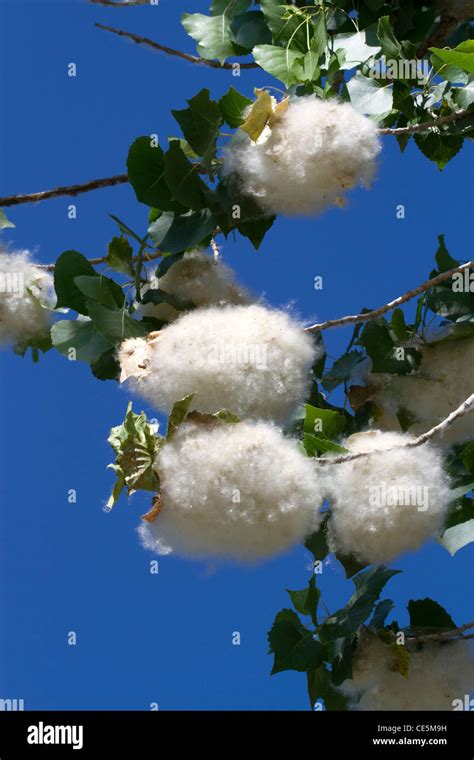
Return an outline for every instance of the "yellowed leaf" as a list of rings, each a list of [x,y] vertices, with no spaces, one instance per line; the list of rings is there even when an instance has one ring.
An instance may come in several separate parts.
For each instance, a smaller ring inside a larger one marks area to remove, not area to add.
[[[242,124],[241,129],[247,133],[253,141],[257,141],[273,114],[273,102],[271,97],[266,90],[255,90],[257,97],[244,123]]]
[[[286,97],[275,106],[273,113],[268,122],[270,127],[273,127],[274,124],[281,119],[285,112],[287,111],[289,103],[289,99],[290,98]]]
[[[161,511],[161,500],[160,495],[156,495],[158,496],[153,497],[151,510],[147,513],[141,516],[141,519],[150,523],[156,520]]]

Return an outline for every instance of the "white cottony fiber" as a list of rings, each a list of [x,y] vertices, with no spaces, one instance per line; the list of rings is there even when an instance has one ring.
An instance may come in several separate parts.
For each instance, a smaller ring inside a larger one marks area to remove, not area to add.
[[[31,260],[29,251],[16,251],[10,253],[0,249],[0,344],[10,344],[46,335],[50,325],[50,312],[42,306],[40,301],[51,301],[53,292],[53,279],[50,273],[43,269],[38,268]]]
[[[273,556],[288,549],[317,528],[320,520],[319,509],[322,502],[315,471],[310,459],[300,453],[294,441],[284,438],[277,428],[264,422],[208,425],[185,422],[171,440],[157,454],[155,465],[161,484],[161,512],[152,523],[144,523],[139,530],[145,546],[161,553],[172,550],[184,556],[232,558],[241,561],[252,561]]]
[[[171,266],[169,270],[159,279],[153,278],[142,290],[142,294],[146,293],[151,287],[165,291],[184,302],[188,302],[198,307],[219,304],[239,304],[248,302],[249,298],[244,288],[236,283],[233,271],[220,261],[216,261],[202,250],[193,250],[185,253],[182,259]],[[139,313],[144,316],[151,316],[160,319],[171,315],[173,319],[179,315],[169,304],[157,304],[147,303],[138,307]]]
[[[387,430],[399,430],[400,426],[397,413],[406,412],[415,420],[409,427],[410,433],[417,435],[427,431],[441,422],[474,392],[474,339],[468,338],[452,341],[434,343],[423,348],[421,364],[415,373],[408,375],[374,374],[369,376],[368,381],[373,391],[372,397],[377,406],[375,425],[379,428]],[[434,443],[445,449],[457,443],[462,443],[474,438],[474,410],[457,420],[444,431],[433,439]]]
[[[428,444],[414,448],[396,448],[414,439],[409,435],[377,431],[368,431],[353,435],[341,444],[351,453],[380,452],[346,462],[322,466],[326,491],[332,503],[332,514],[330,524],[331,539],[337,552],[353,555],[363,562],[374,563],[388,563],[403,552],[415,550],[442,527],[448,510],[451,494],[447,477],[444,472],[442,456],[438,450]]]
[[[350,104],[304,96],[292,99],[287,109],[271,126],[267,126],[258,140],[254,143],[242,130],[237,133],[224,155],[224,173],[238,175],[244,193],[254,198],[266,212],[290,216],[315,214],[333,205],[343,205],[342,196],[345,191],[359,185],[369,186],[375,170],[375,159],[381,148],[376,125],[368,118],[359,114]]]
[[[474,690],[474,660],[469,643],[461,640],[444,643],[424,643],[422,650],[411,653],[408,676],[390,670],[391,649],[374,637],[360,654],[356,651],[354,666],[354,679],[345,681],[339,689],[348,696],[353,697],[362,692],[361,700],[352,702],[352,710],[371,711],[401,710],[406,711],[427,710],[434,711],[460,709],[459,705]],[[370,670],[370,678],[364,677]]]
[[[158,333],[156,338],[149,343],[149,362],[147,372],[133,381],[134,389],[157,408],[170,411],[174,403],[187,395],[195,393],[192,408],[203,412],[214,413],[224,408],[232,411],[240,417],[269,419],[281,423],[286,422],[305,398],[310,380],[310,370],[318,354],[311,337],[304,332],[301,325],[284,312],[255,305],[210,307],[187,313]],[[126,362],[133,361],[128,343]],[[122,364],[122,350],[118,356]],[[142,344],[137,341],[138,351]]]

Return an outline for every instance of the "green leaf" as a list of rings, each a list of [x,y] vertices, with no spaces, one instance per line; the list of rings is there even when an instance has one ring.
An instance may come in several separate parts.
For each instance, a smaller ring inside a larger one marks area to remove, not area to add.
[[[216,227],[216,220],[209,209],[177,216],[169,212],[163,213],[158,220],[150,226],[149,233],[155,245],[160,247],[164,252],[176,254],[191,248],[197,247],[205,241],[214,231]]]
[[[294,5],[285,5],[279,0],[260,0],[260,6],[271,32],[274,45],[280,46],[284,49],[288,46],[301,53],[306,53],[308,49],[308,38],[310,42],[313,35],[313,26],[309,19],[305,22],[305,17],[300,13],[295,13],[297,10]]]
[[[138,201],[155,208],[166,210],[176,209],[176,204],[172,200],[170,190],[167,185],[165,177],[165,159],[161,147],[153,145],[150,137],[142,136],[135,140],[129,150],[127,161],[127,171],[130,182],[135,192]]]
[[[393,310],[390,326],[394,333],[398,341],[404,342],[408,339],[408,335],[403,311],[400,308]]]
[[[372,362],[372,371],[376,373],[406,374],[414,370],[420,361],[420,356],[416,349],[410,348],[400,348],[393,341],[388,326],[383,319],[369,321],[365,326],[358,340],[359,345],[364,346]],[[397,350],[403,351],[398,359]]]
[[[398,59],[402,56],[401,44],[397,39],[391,25],[389,16],[384,16],[378,19],[377,36],[380,41],[383,55],[388,59]]]
[[[319,58],[316,52],[310,50],[300,59],[293,65],[293,74],[299,82],[311,82],[317,80],[320,75],[320,70],[318,63]]]
[[[259,45],[254,48],[253,55],[256,62],[266,71],[281,81],[288,87],[299,82],[297,73],[293,70],[296,62],[302,62],[303,59],[301,53],[289,48],[283,48],[272,45]]]
[[[460,458],[464,466],[469,473],[474,473],[474,440],[465,445],[462,449],[460,453]]]
[[[222,120],[221,112],[218,103],[210,99],[209,90],[205,88],[188,101],[189,107],[183,110],[173,110],[172,113],[182,130],[187,142],[198,156],[202,156],[201,164],[210,172],[212,162],[215,158],[217,138]],[[185,156],[181,145],[181,150]]]
[[[344,383],[350,379],[352,371],[356,365],[362,361],[364,357],[360,351],[353,350],[345,354],[335,361],[330,371],[323,376],[322,383],[324,389],[329,392],[335,389],[339,384]]]
[[[242,48],[250,51],[256,46],[260,44],[268,44],[272,42],[272,35],[264,16],[260,11],[251,11],[236,16],[232,19],[230,28],[233,41]]]
[[[168,428],[166,437],[169,441],[185,420],[190,410],[191,405],[195,395],[194,393],[188,395],[174,404],[168,420]]]
[[[125,303],[125,297],[121,287],[116,282],[109,278],[96,273],[94,276],[86,275],[80,275],[74,278],[74,283],[83,295],[87,298],[114,309],[119,309],[123,307]]]
[[[100,333],[96,329],[92,321],[88,320],[60,320],[53,325],[51,329],[51,337],[53,346],[66,358],[75,358],[90,364],[97,360],[103,353],[111,348],[110,342]],[[70,351],[74,348],[74,352]]]
[[[0,230],[2,230],[6,228],[15,228],[16,225],[9,221],[4,211],[0,207]]]
[[[440,604],[429,598],[417,600],[410,600],[408,603],[408,610],[410,618],[410,629],[422,629],[427,632],[433,630],[434,633],[438,630],[451,630],[457,627],[450,615]]]
[[[319,408],[306,404],[305,406],[306,414],[304,422],[304,432],[318,436],[321,432],[331,440],[337,438],[344,430],[346,423],[345,417],[341,414],[332,410]]]
[[[354,639],[348,638],[340,638],[329,641],[327,645],[328,655],[328,659],[331,665],[331,679],[333,684],[338,686],[348,679],[352,678],[353,672],[352,667],[354,650],[356,645]]]
[[[340,638],[353,638],[360,627],[372,612],[380,594],[387,582],[400,571],[388,569],[382,565],[364,570],[354,577],[354,583],[357,588],[346,606],[333,615],[319,628],[318,633],[322,641]]]
[[[113,310],[101,304],[89,300],[87,303],[88,311],[96,329],[113,345],[120,343],[124,340],[131,337],[142,337],[148,334],[149,331],[147,326],[135,320],[124,310]]]
[[[442,234],[438,236],[439,245],[438,249],[435,255],[439,273],[444,272],[459,266],[459,262],[452,257],[449,253],[446,247],[445,242],[445,236]]]
[[[386,619],[394,607],[393,601],[389,599],[385,599],[377,604],[375,608],[372,616],[368,624],[378,630],[384,627]]]
[[[314,639],[314,634],[302,624],[295,612],[288,609],[283,609],[277,615],[268,636],[270,647],[270,653],[274,653],[274,662],[272,674],[287,670],[294,670],[302,672],[317,668],[325,661],[325,650],[321,643]]]
[[[231,20],[228,14],[224,14],[216,16],[208,16],[199,13],[193,14],[184,13],[181,19],[186,32],[198,43],[198,49],[199,55],[207,59],[217,59],[222,63],[230,56],[242,54],[242,50],[232,41],[231,26]]]
[[[230,87],[227,93],[221,97],[218,103],[222,117],[227,124],[232,128],[238,128],[245,122],[244,112],[247,107],[252,104],[252,100],[239,93],[234,87]]]
[[[305,547],[312,553],[315,561],[320,561],[324,560],[330,551],[327,540],[327,534],[328,524],[330,517],[330,513],[325,513],[322,518],[319,529],[306,539],[304,543]]]
[[[54,277],[54,284],[57,297],[56,308],[69,307],[82,314],[87,315],[86,298],[74,282],[75,278],[81,275],[94,276],[98,276],[93,267],[83,255],[76,251],[70,250],[60,255],[55,264]]]
[[[252,0],[212,0],[210,11],[213,16],[222,15],[224,14],[230,18],[238,14],[243,13],[250,7]]]
[[[128,496],[138,490],[157,492],[159,488],[159,479],[153,469],[153,464],[158,448],[163,444],[163,439],[158,437],[152,430],[143,412],[139,415],[132,412],[132,402],[128,405],[124,423],[111,429],[108,441],[116,453],[116,459],[114,464],[108,466],[116,472],[117,480],[111,496],[107,504],[107,508],[111,509],[117,501],[123,488],[126,488]]]
[[[414,139],[417,146],[426,157],[436,163],[441,171],[451,159],[461,150],[463,143],[463,137],[459,135],[448,135],[441,132],[431,132],[425,135],[419,134],[414,134]]]
[[[106,380],[118,380],[120,375],[120,365],[116,357],[116,347],[112,347],[107,350],[91,363],[91,369],[92,373],[97,379],[105,381]]]
[[[334,443],[322,435],[316,436],[308,433],[304,433],[304,439],[303,437],[304,446],[308,456],[312,457],[318,454],[324,454],[328,452],[343,454],[348,450]]]
[[[393,93],[388,85],[382,86],[375,80],[358,73],[347,83],[347,89],[349,93],[351,104],[359,113],[369,115],[379,115],[387,113],[391,111],[393,103]]]
[[[463,547],[474,541],[474,518],[471,519],[447,529],[443,534],[439,541],[449,552],[453,556]]]
[[[112,214],[109,214],[110,218],[112,218],[117,224],[122,235],[128,236],[134,238],[141,246],[144,242],[144,240],[138,236],[135,232],[116,216]]]
[[[354,576],[367,566],[367,562],[362,562],[360,561],[352,555],[347,555],[336,552],[335,556],[342,565],[344,569],[347,580]]]
[[[111,269],[122,274],[134,276],[133,257],[133,249],[126,237],[122,236],[113,238],[108,245],[108,250],[106,260],[106,262]]]
[[[341,691],[335,688],[332,682],[331,676],[331,672],[326,666],[322,665],[320,667],[307,673],[308,692],[311,708],[314,709],[315,705],[318,700],[323,700],[325,709],[329,711],[344,711],[348,710],[348,701]]]
[[[288,593],[296,610],[301,614],[306,616],[310,616],[312,621],[315,626],[317,625],[317,609],[320,596],[320,592],[315,583],[315,575],[313,574],[310,580],[308,587],[301,590],[287,590]]]
[[[474,73],[474,40],[466,40],[453,49],[446,49],[433,47],[429,48],[432,53],[445,64],[452,65],[470,73]]]
[[[368,43],[366,30],[355,32],[332,35],[333,51],[343,50],[345,53],[345,61],[340,67],[343,71],[354,68],[365,62],[370,58],[378,54],[381,50],[380,46],[373,46]]]
[[[150,303],[157,305],[165,303],[170,305],[178,311],[183,311],[193,309],[195,305],[190,301],[184,300],[177,296],[160,289],[150,288],[143,297],[141,303],[144,305]]]
[[[165,172],[166,180],[174,198],[187,208],[194,209],[203,209],[206,204],[203,192],[208,189],[197,173],[198,166],[190,163],[186,157],[178,141],[172,141],[164,158]]]
[[[184,253],[173,253],[175,254],[164,255],[160,263],[155,272],[157,278],[163,277],[166,273],[172,266],[183,258]]]

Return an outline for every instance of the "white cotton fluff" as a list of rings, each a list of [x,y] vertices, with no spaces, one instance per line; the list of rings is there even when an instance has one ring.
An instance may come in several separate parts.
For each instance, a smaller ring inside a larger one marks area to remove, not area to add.
[[[44,269],[40,269],[32,262],[28,251],[16,251],[10,253],[4,250],[0,250],[0,344],[6,345],[46,335],[50,325],[50,312],[41,305],[40,301],[51,301],[54,292],[52,275]]]
[[[207,413],[214,413],[224,408],[232,411],[242,418],[267,418],[280,423],[286,422],[305,398],[310,380],[310,369],[318,354],[310,336],[303,331],[301,325],[284,312],[254,305],[212,307],[190,311],[156,334],[156,338],[149,343],[149,364],[147,373],[132,381],[134,389],[157,408],[169,411],[175,402],[195,392],[192,408]],[[122,349],[118,359],[122,364]],[[143,345],[137,342],[137,351]]]
[[[224,173],[239,175],[243,192],[255,199],[266,212],[291,216],[315,214],[332,205],[343,205],[341,194],[359,184],[368,187],[375,171],[375,159],[381,148],[377,128],[374,122],[358,113],[350,104],[333,101],[324,101],[311,96],[292,99],[287,109],[270,127],[266,127],[258,140],[254,142],[242,131],[238,132],[224,155]]]
[[[169,270],[159,279],[153,278],[143,289],[143,294],[152,287],[161,289],[185,302],[189,302],[198,307],[219,304],[239,304],[249,302],[249,297],[244,288],[236,283],[233,271],[220,261],[216,261],[202,250],[195,250],[185,253],[182,259],[171,266]],[[139,306],[140,315],[155,317],[159,319],[164,317],[169,318],[170,310],[174,312],[171,316],[175,319],[179,313],[167,304],[149,304]]]
[[[441,422],[474,392],[474,338],[430,344],[422,349],[422,360],[417,372],[409,375],[371,374],[368,379],[368,383],[373,390],[372,398],[378,407],[375,423],[378,428],[386,430],[401,430],[397,414],[404,410],[416,420],[409,428],[410,433],[417,435],[427,431]],[[474,409],[458,419],[444,431],[433,439],[435,444],[445,449],[456,443],[462,443],[474,437]]]
[[[354,669],[354,679],[345,681],[339,689],[351,698],[362,692],[361,700],[352,702],[351,709],[363,711],[392,710],[414,711],[419,710],[453,710],[474,690],[474,660],[469,642],[458,640],[447,643],[425,643],[422,650],[410,653],[410,662],[408,676],[390,670],[390,648],[374,637],[362,653],[363,667],[359,667],[360,656],[356,653]],[[369,669],[372,677],[368,680],[363,675]],[[370,658],[373,664],[368,666]]]
[[[450,491],[447,477],[443,470],[443,461],[440,452],[428,444],[414,448],[389,449],[405,444],[413,437],[405,434],[376,431],[365,431],[351,436],[341,444],[351,453],[372,452],[378,450],[382,452],[343,463],[322,466],[328,495],[332,502],[332,513],[330,525],[331,539],[337,551],[353,555],[363,562],[382,563],[389,562],[401,553],[417,549],[431,536],[442,527],[450,501]]]
[[[184,423],[171,440],[158,453],[154,464],[161,483],[161,512],[152,523],[143,524],[139,530],[145,546],[161,553],[171,551],[190,557],[218,557],[249,561],[270,557],[286,550],[317,528],[320,519],[319,511],[322,501],[312,461],[300,453],[295,442],[283,437],[278,429],[268,423],[243,423],[208,425]]]

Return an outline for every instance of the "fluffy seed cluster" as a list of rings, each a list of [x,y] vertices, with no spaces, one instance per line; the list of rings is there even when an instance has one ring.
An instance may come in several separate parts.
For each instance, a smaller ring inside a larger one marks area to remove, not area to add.
[[[376,422],[377,427],[386,430],[400,430],[400,424],[397,415],[405,411],[415,421],[410,427],[410,433],[417,435],[430,429],[438,424],[452,412],[470,395],[474,392],[474,340],[470,338],[431,345],[423,348],[422,359],[419,369],[416,373],[409,375],[374,374],[369,377],[368,381],[373,390],[373,399],[380,409]],[[462,443],[472,438],[474,434],[474,410],[457,420],[436,438],[436,443],[443,448],[447,448],[456,443]]]
[[[186,422],[157,456],[155,464],[161,483],[161,512],[154,522],[145,524],[139,528],[144,545],[162,554],[172,550],[185,556],[196,557],[210,556],[248,561],[266,558],[289,548],[317,528],[319,521],[319,508],[322,502],[314,469],[309,459],[300,454],[295,443],[283,437],[278,429],[269,424],[241,422],[236,424],[209,426]]]
[[[323,100],[308,96],[292,99],[287,109],[270,127],[266,127],[259,139],[255,143],[242,131],[235,137],[224,157],[224,173],[237,175],[240,179],[243,191],[255,199],[263,209],[270,213],[280,213],[290,216],[315,214],[332,205],[343,205],[342,197],[345,191],[361,184],[368,187],[375,171],[375,159],[381,148],[376,125],[369,119],[361,115],[349,104]]]
[[[368,563],[388,563],[401,553],[417,549],[432,535],[441,528],[449,506],[450,491],[447,477],[444,472],[442,456],[437,449],[426,444],[415,449],[407,448],[390,449],[404,444],[413,437],[404,434],[376,431],[368,431],[350,436],[343,444],[351,453],[382,452],[332,466],[324,465],[322,477],[325,481],[325,489],[332,502],[331,539],[336,550],[346,554],[351,554]]]
[[[25,250],[13,252],[0,251],[0,344],[9,344],[41,336],[47,333],[50,323],[50,312],[41,305],[41,301],[52,301],[53,287],[53,279],[50,273],[37,267],[31,260],[29,252]]]
[[[220,261],[216,261],[202,250],[195,250],[185,253],[182,259],[174,264],[163,277],[151,281],[150,285],[144,288],[143,293],[151,287],[158,288],[184,301],[191,303],[198,307],[219,304],[240,304],[248,302],[249,298],[244,288],[236,283],[233,271]],[[176,318],[177,314],[173,308],[166,304],[155,305],[151,303],[139,306],[140,313],[145,316],[152,316],[157,318],[168,317]]]
[[[345,681],[339,689],[353,700],[351,709],[364,711],[391,710],[414,711],[419,710],[452,710],[458,700],[463,703],[465,695],[470,694],[474,688],[474,661],[469,643],[459,640],[447,643],[425,643],[422,650],[411,654],[409,672],[407,677],[390,669],[393,656],[391,649],[376,637],[371,637],[370,641],[358,648],[354,662],[353,679]],[[358,702],[356,698],[361,694]]]
[[[187,313],[158,333],[154,339],[148,342],[146,371],[131,381],[136,391],[156,407],[169,411],[177,400],[195,392],[193,409],[212,414],[224,408],[229,409],[242,418],[269,419],[279,423],[285,423],[305,397],[310,379],[309,371],[318,354],[311,339],[287,313],[253,304],[236,306],[210,307]],[[135,358],[134,346],[138,357],[142,358],[145,342],[138,340],[124,343],[119,352],[119,360],[123,370],[141,364]],[[135,374],[127,370],[123,377]]]

